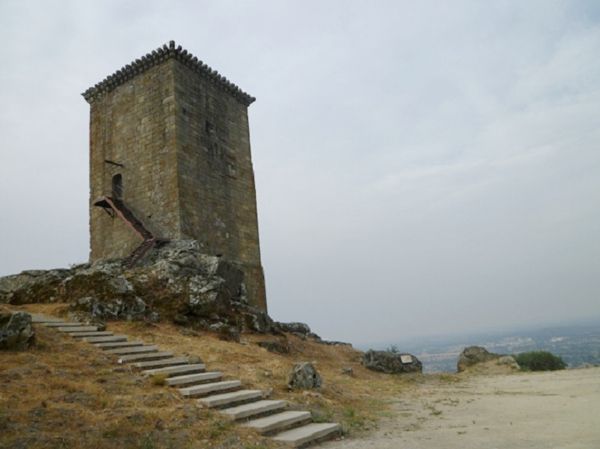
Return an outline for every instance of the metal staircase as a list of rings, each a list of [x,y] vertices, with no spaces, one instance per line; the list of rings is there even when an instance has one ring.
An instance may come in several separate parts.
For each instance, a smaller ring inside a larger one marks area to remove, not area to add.
[[[168,239],[156,237],[151,231],[146,228],[142,221],[137,218],[134,214],[125,204],[123,200],[107,196],[104,196],[94,202],[94,206],[100,207],[106,210],[112,216],[117,216],[122,220],[137,234],[143,239],[142,243],[125,259],[124,264],[129,268],[133,267],[148,251],[155,247],[168,242]]]

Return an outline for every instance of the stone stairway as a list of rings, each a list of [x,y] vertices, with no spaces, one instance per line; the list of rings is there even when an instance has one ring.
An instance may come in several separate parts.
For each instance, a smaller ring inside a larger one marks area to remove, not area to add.
[[[90,344],[105,352],[114,356],[118,364],[128,364],[141,371],[144,376],[160,379],[167,386],[176,388],[184,398],[195,398],[199,406],[217,410],[224,419],[240,422],[241,424],[290,447],[303,447],[341,435],[341,426],[337,423],[314,423],[310,412],[290,410],[286,401],[267,399],[261,390],[244,389],[240,380],[223,380],[222,372],[208,371],[203,363],[196,363],[188,358],[177,356],[169,351],[161,351],[156,345],[148,345],[141,341],[130,340],[124,335],[116,335],[108,331],[101,331],[95,326],[63,321],[57,318],[32,313],[32,323],[48,327]]]

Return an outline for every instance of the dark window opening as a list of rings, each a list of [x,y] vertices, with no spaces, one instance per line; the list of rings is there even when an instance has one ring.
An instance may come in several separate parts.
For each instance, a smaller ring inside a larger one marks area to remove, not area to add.
[[[208,135],[213,136],[217,133],[216,132],[215,125],[209,122],[210,121],[205,121],[205,130]]]
[[[122,176],[121,174],[117,174],[112,177],[112,198],[121,200],[123,195],[123,185]]]

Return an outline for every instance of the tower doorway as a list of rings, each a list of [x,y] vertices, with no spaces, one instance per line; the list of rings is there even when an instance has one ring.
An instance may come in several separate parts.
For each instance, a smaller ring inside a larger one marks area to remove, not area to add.
[[[115,199],[122,200],[123,192],[123,184],[122,175],[120,174],[115,174],[112,178],[112,197]]]

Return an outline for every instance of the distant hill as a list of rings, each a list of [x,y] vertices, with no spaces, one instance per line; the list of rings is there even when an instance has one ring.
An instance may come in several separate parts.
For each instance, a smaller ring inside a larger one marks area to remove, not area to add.
[[[423,362],[424,372],[456,372],[456,364],[458,356],[464,347],[472,345],[483,346],[491,352],[510,354],[534,350],[546,350],[562,357],[571,368],[588,364],[595,365],[600,365],[600,322],[594,323],[552,326],[535,329],[511,331],[494,333],[483,333],[476,335],[465,335],[442,337],[434,337],[386,343],[380,343],[376,345],[380,350],[394,344],[402,351],[414,353]]]

